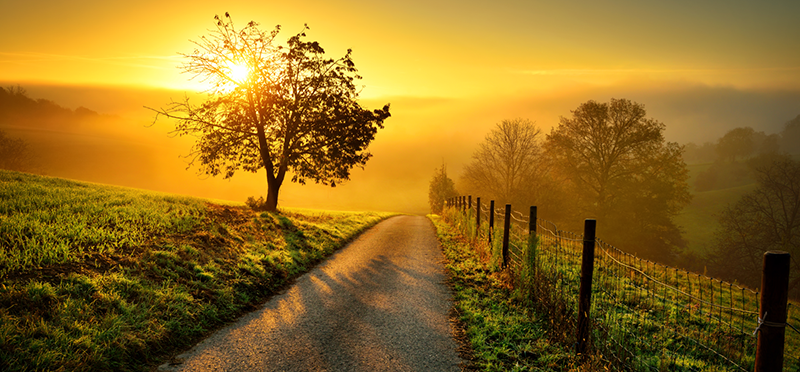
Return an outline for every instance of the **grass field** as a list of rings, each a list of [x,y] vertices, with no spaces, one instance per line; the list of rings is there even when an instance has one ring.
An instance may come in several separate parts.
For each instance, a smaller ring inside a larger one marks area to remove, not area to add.
[[[694,192],[692,202],[676,217],[675,222],[683,228],[683,236],[687,241],[689,250],[703,256],[710,251],[715,243],[714,233],[718,227],[718,215],[726,205],[736,202],[745,194],[755,189],[755,184],[730,188],[700,192]]]
[[[701,192],[697,192],[694,187],[694,181],[697,175],[710,167],[711,163],[706,164],[695,164],[687,166],[690,176],[689,183],[693,199],[675,219],[676,224],[682,228],[684,237],[688,244],[687,250],[703,258],[713,247],[715,243],[714,233],[718,227],[718,215],[726,205],[736,202],[742,196],[756,187],[756,183],[735,187]]]
[[[364,230],[390,215],[386,213],[317,211],[283,209],[276,213],[256,213],[242,206],[214,204],[200,199],[16,173],[0,170],[0,357],[0,371],[44,370],[61,371],[119,370],[124,371],[148,370],[191,345],[212,330],[254,308],[297,275],[304,272]]]
[[[469,239],[456,227],[435,215],[428,215],[436,227],[446,260],[451,286],[454,292],[455,308],[464,330],[467,341],[473,350],[471,369],[490,371],[561,371],[603,370],[595,359],[585,365],[567,346],[550,340],[551,331],[546,317],[526,307],[501,274],[493,271],[490,257],[483,257],[472,247]]]
[[[759,297],[757,291],[695,273],[665,266],[624,253],[603,242],[596,243],[590,319],[593,325],[591,347],[616,369],[688,371],[733,371],[752,370],[754,361]],[[502,306],[531,314],[530,319],[507,318],[507,324],[499,328],[510,334],[523,325],[536,333],[544,320],[547,339],[565,345],[574,345],[578,310],[578,294],[580,286],[582,240],[578,234],[573,234],[540,224],[537,239],[529,240],[526,227],[513,225],[510,241],[510,268],[501,271],[496,263],[499,237],[495,236],[493,248],[487,247],[485,230],[476,241],[474,219],[448,208],[444,213],[445,218],[436,221],[446,253],[449,248],[445,240],[462,241],[463,250],[476,255],[483,252],[482,266],[486,283],[497,281],[509,288],[506,296],[493,299],[492,309]],[[798,370],[800,366],[800,336],[787,328],[784,356],[787,370]],[[794,326],[800,323],[800,304],[790,300],[788,322]],[[495,353],[494,348],[516,350],[502,343],[483,345],[482,338],[472,340],[476,353],[483,347]],[[534,354],[514,353],[514,363],[530,366]],[[564,356],[556,370],[570,370],[577,365]],[[462,317],[468,328],[484,326],[469,317]],[[484,295],[478,290],[463,295],[479,297],[463,304],[478,302]],[[466,265],[468,260],[460,258],[450,262],[457,268]],[[524,293],[522,301],[513,302],[518,293]]]

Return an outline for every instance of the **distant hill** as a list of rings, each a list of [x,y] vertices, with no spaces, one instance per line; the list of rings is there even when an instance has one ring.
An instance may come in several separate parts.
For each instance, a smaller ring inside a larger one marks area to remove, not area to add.
[[[112,118],[81,106],[74,110],[63,107],[52,101],[45,99],[36,99],[29,97],[25,89],[20,86],[4,88],[0,87],[0,127],[19,126],[58,129],[75,128],[87,123],[95,123],[101,120],[107,120]]]

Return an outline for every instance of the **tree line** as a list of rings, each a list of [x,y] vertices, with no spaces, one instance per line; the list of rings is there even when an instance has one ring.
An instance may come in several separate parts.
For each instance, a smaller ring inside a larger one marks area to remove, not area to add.
[[[666,141],[663,134],[666,125],[647,116],[644,105],[625,99],[613,99],[609,102],[588,101],[573,110],[570,116],[560,118],[559,124],[546,134],[532,121],[525,119],[503,120],[489,133],[474,154],[470,163],[466,165],[458,183],[460,193],[478,195],[485,199],[521,207],[536,205],[541,215],[572,231],[579,231],[584,218],[595,218],[602,222],[598,236],[626,247],[638,255],[669,262],[677,249],[686,245],[673,219],[691,199],[688,183],[688,172],[681,156],[683,148],[676,143]]]
[[[597,235],[626,251],[667,264],[685,263],[687,243],[674,219],[692,199],[686,162],[687,147],[664,139],[665,124],[647,116],[644,105],[625,99],[613,99],[609,102],[588,101],[580,105],[546,135],[532,121],[525,119],[502,120],[478,147],[456,183],[447,176],[445,167],[438,169],[430,184],[429,200],[433,214],[441,211],[440,198],[469,194],[522,208],[532,205],[539,207],[539,215],[573,231],[580,231],[584,218],[595,218],[599,221]],[[758,286],[762,252],[777,249],[800,255],[800,163],[781,150],[780,144],[789,138],[799,119],[794,119],[779,136],[761,136],[751,129],[737,129],[729,132],[718,141],[716,150],[719,162],[729,162],[751,156],[749,164],[757,182],[755,190],[727,206],[719,216],[720,227],[716,232],[717,242],[712,254],[704,259],[712,274]],[[795,275],[792,286],[795,296],[800,295],[800,276]],[[800,266],[795,262],[794,273],[800,273]]]
[[[41,157],[44,153],[54,150],[33,144],[22,138],[18,138],[9,133],[9,129],[28,128],[39,130],[73,130],[79,128],[107,126],[113,126],[116,122],[116,117],[99,113],[81,106],[73,110],[62,106],[51,100],[40,98],[32,98],[24,87],[18,86],[0,87],[0,169],[43,174],[46,168],[46,164],[42,164]]]
[[[756,179],[754,170],[760,163],[769,162],[774,156],[782,153],[796,155],[800,147],[800,114],[794,119],[786,122],[781,132],[767,135],[750,127],[740,127],[732,129],[714,142],[707,142],[700,146],[690,142],[686,146],[684,157],[687,163],[704,164],[711,165],[696,176],[694,184],[695,189],[699,192],[724,189],[755,183]]]
[[[755,155],[778,152],[793,153],[800,151],[800,114],[793,119],[786,122],[782,130],[778,133],[767,134],[762,131],[756,131],[750,127],[741,127],[732,129],[715,141],[698,144],[691,141],[685,145],[684,159],[689,164],[712,163],[718,161],[733,161]]]

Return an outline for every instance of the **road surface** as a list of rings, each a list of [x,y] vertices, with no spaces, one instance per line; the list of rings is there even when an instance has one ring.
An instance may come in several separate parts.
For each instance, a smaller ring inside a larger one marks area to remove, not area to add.
[[[243,317],[234,324],[218,331],[186,353],[175,358],[181,364],[161,365],[158,370],[174,371],[458,371],[461,363],[448,314],[451,307],[452,295],[446,285],[442,256],[431,221],[421,216],[397,216],[384,221],[369,230],[310,272],[302,276],[287,291],[275,296],[260,309]]]

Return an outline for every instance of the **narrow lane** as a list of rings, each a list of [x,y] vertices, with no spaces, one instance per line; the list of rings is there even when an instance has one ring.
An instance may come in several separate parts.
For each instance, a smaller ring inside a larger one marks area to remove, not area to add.
[[[431,222],[423,216],[397,216],[382,222],[368,231],[316,268],[299,278],[295,284],[266,303],[263,308],[245,316],[235,323],[215,333],[179,358],[184,363],[158,368],[167,371],[458,371],[460,360],[448,317],[452,295],[446,286],[442,255]]]

